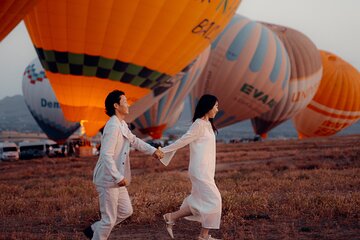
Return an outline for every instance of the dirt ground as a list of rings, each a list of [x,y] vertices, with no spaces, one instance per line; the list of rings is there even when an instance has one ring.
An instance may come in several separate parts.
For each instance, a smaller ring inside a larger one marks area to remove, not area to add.
[[[223,198],[223,213],[221,229],[210,233],[215,237],[225,239],[360,239],[360,135],[302,140],[277,140],[258,142],[229,144],[217,143],[217,158],[216,181]],[[98,158],[49,158],[10,162],[0,162],[0,239],[86,239],[81,232],[85,226],[98,218],[97,196],[91,182],[91,174]],[[165,212],[176,209],[189,191],[189,184],[186,173],[189,154],[188,149],[184,148],[178,152],[168,167],[138,152],[131,153],[133,181],[129,189],[134,208],[134,215],[115,228],[111,234],[110,239],[169,239],[161,216]],[[174,229],[175,239],[196,239],[201,224],[183,220],[179,220]],[[156,186],[151,185],[152,180]]]

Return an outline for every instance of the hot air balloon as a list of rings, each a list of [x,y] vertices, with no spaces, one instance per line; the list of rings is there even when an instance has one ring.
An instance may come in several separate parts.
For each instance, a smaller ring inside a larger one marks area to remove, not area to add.
[[[320,85],[314,97],[308,106],[293,118],[295,126],[298,132],[300,138],[326,136],[330,136],[338,132],[356,122],[360,117],[360,74],[358,70],[342,59],[334,54],[324,51],[320,51],[322,59],[323,70],[323,74]]]
[[[144,111],[159,99],[155,98],[172,86],[172,82],[168,82],[171,77],[177,74],[196,58],[221,31],[234,14],[241,0],[198,1],[190,0],[175,1],[161,0],[140,0],[136,1],[120,0],[61,0],[55,1],[45,0],[38,3],[25,19],[25,23],[42,64],[51,83],[64,112],[66,119],[74,121],[86,120],[91,121],[105,121],[109,118],[104,114],[103,103],[106,96],[112,90],[119,89],[125,92],[130,105],[135,103]],[[132,111],[127,120],[133,120],[140,111]]]
[[[23,76],[22,87],[25,102],[30,112],[40,127],[49,138],[59,143],[62,143],[80,127],[79,123],[74,122],[70,122],[65,119],[62,111],[49,82],[45,75],[45,72],[42,67],[39,60],[35,59],[26,68]]]
[[[235,15],[224,31],[220,35],[212,44],[208,63],[191,95],[193,112],[198,99],[204,94],[207,93],[217,96],[219,100],[219,112],[214,120],[217,127],[221,128],[243,120],[257,116],[274,108],[281,99],[287,90],[287,86],[290,73],[290,64],[288,56],[284,47],[279,38],[271,31],[261,24],[239,15]]]
[[[185,102],[184,101],[181,105],[173,109],[171,116],[169,116],[165,124],[153,127],[148,127],[146,128],[141,125],[143,123],[137,123],[133,122],[131,126],[134,127],[133,131],[135,135],[141,138],[146,138],[150,136],[153,139],[161,139],[162,136],[164,132],[168,129],[172,128],[177,122],[180,118],[185,106]],[[142,127],[140,130],[139,127]]]
[[[188,95],[191,90],[198,79],[205,66],[209,56],[210,48],[209,46],[203,53],[201,53],[194,63],[192,63],[185,75],[180,80],[176,82],[174,86],[170,88],[162,98],[150,108],[142,115],[136,119],[133,123],[136,128],[144,135],[150,135],[154,139],[158,139],[162,137],[163,131],[170,128],[174,125],[179,118],[181,114],[181,106],[183,109],[183,104],[185,99]]]
[[[107,122],[91,121],[81,121],[80,124],[82,128],[83,131],[82,134],[86,134],[87,137],[94,137],[99,131],[106,123]]]
[[[171,117],[170,115],[169,118],[167,122],[167,129],[169,129],[173,127],[177,122],[180,118],[180,117],[183,112],[185,108],[185,101],[184,101],[175,109],[174,110],[174,111]]]
[[[2,41],[11,31],[23,18],[36,4],[39,0],[1,0],[0,3],[0,41]]]
[[[268,112],[262,114],[256,117],[251,120],[255,133],[265,138],[268,131],[294,116],[301,110],[307,106],[315,94],[320,84],[322,73],[322,66],[320,54],[314,43],[306,36],[300,32],[290,28],[272,24],[262,23],[267,27],[275,33],[276,33],[284,45],[289,57],[291,65],[291,70],[288,90],[278,104]]]

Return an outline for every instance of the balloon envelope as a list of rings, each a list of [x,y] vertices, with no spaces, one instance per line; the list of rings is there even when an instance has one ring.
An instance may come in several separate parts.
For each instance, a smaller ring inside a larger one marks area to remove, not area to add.
[[[7,35],[10,32],[36,4],[39,0],[1,0],[0,3],[0,43]]]
[[[322,73],[322,64],[320,54],[314,43],[306,36],[302,33],[293,29],[282,26],[266,23],[262,23],[271,30],[276,33],[284,45],[289,57],[291,66],[291,70],[288,88],[280,102],[271,110],[256,117],[251,120],[254,129],[257,134],[264,136],[269,131],[283,122],[290,119],[307,106],[315,94],[320,84]]]
[[[88,121],[84,121],[80,123],[81,125],[84,129],[84,133],[89,137],[94,137],[99,131],[106,123],[106,122]]]
[[[193,112],[198,99],[205,93],[216,95],[219,100],[219,112],[214,120],[217,127],[221,128],[249,118],[254,117],[270,110],[279,102],[287,90],[287,86],[290,73],[290,64],[288,56],[284,47],[279,38],[271,31],[261,24],[239,15],[235,15],[225,29],[212,44],[209,59],[207,65],[200,78],[198,83],[194,88],[191,94],[192,108]]]
[[[70,122],[65,119],[62,111],[53,91],[53,90],[38,59],[34,59],[26,68],[23,76],[22,87],[25,102],[32,115],[40,127],[49,138],[58,142],[63,142],[80,127],[79,123]]]
[[[176,82],[175,85],[170,88],[163,97],[143,114],[136,119],[133,123],[138,130],[143,134],[148,135],[155,139],[161,138],[163,131],[172,127],[176,123],[180,116],[184,105],[184,101],[198,80],[205,66],[209,56],[210,48],[209,46],[204,52],[200,54],[196,60],[190,65],[188,70],[181,79]]]
[[[240,0],[212,1],[203,1],[185,0],[179,1],[157,0],[140,0],[136,1],[120,0],[76,0],[71,1],[63,0],[43,0],[26,17],[25,22],[35,48],[49,78],[67,119],[72,120],[105,121],[109,118],[103,112],[103,103],[107,94],[115,89],[124,90],[131,105],[142,100],[141,106],[150,106],[157,101],[156,97],[173,85],[167,81],[187,66],[201,52],[208,46],[210,41],[216,37],[231,18],[240,4]]]
[[[360,74],[358,70],[342,59],[334,54],[324,51],[320,51],[322,59],[323,69],[323,74],[320,85],[313,99],[306,108],[293,118],[297,130],[300,138],[311,137],[330,136],[338,132],[356,122],[360,117]]]

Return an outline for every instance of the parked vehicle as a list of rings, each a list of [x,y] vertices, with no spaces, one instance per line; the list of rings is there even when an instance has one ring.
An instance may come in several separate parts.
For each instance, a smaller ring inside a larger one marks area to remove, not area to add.
[[[19,143],[20,153],[20,159],[43,158],[41,157],[47,156],[49,157],[62,156],[63,154],[62,148],[55,142],[51,140],[42,140],[44,141],[23,142]]]
[[[19,158],[19,152],[18,148],[16,144],[12,142],[2,142],[4,143],[0,143],[0,159],[3,160],[18,160]]]
[[[36,141],[30,142],[24,141],[26,142],[20,142],[19,145],[20,155],[20,159],[43,158],[46,154],[46,149],[44,141]]]
[[[59,146],[56,142],[49,140],[47,140],[45,144],[46,146],[46,153],[48,157],[54,157],[65,156],[65,153],[62,147]]]

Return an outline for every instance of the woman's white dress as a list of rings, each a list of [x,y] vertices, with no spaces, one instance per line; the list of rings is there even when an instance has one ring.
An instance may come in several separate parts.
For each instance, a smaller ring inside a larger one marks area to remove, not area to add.
[[[202,227],[212,229],[219,229],[220,225],[221,213],[222,205],[221,196],[214,179],[216,160],[216,142],[214,132],[210,122],[202,119],[197,119],[191,126],[189,130],[182,137],[172,144],[162,149],[165,154],[164,162],[169,162],[176,151],[190,143],[190,153],[189,174],[192,185],[191,193],[183,202],[181,208],[188,206],[194,216],[187,217],[187,219],[202,222]]]

